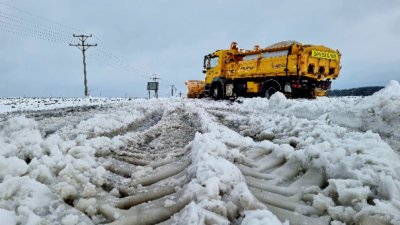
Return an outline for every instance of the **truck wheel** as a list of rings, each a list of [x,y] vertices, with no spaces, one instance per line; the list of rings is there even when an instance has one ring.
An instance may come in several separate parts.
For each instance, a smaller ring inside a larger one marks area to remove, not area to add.
[[[315,90],[313,89],[311,90],[310,90],[306,97],[310,99],[316,99],[316,97]]]
[[[277,92],[281,90],[280,89],[277,85],[271,84],[273,85],[267,85],[264,89],[262,93],[262,96],[268,98],[266,99],[270,99],[271,96]]]
[[[217,83],[213,85],[211,91],[211,95],[214,100],[217,100],[222,99],[223,93],[221,92],[223,92],[222,88],[220,84]]]

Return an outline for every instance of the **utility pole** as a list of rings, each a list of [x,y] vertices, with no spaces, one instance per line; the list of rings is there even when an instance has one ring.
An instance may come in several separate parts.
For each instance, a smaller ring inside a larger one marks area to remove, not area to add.
[[[97,46],[97,42],[96,44],[86,44],[85,41],[90,37],[92,37],[92,33],[91,35],[77,35],[73,34],[73,37],[75,37],[79,38],[80,43],[74,44],[70,43],[70,46],[74,46],[79,48],[82,52],[83,58],[83,63],[84,69],[83,67],[84,73],[84,94],[86,98],[89,94],[88,92],[87,81],[86,62],[86,58],[85,53],[88,48]]]
[[[171,97],[175,96],[174,95],[174,91],[177,91],[177,87],[176,89],[175,85],[170,85],[171,87]]]

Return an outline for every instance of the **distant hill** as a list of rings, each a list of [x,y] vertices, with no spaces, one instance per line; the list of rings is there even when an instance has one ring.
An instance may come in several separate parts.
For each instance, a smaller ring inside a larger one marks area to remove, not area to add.
[[[385,87],[381,86],[373,86],[371,87],[362,87],[349,89],[335,90],[330,90],[327,92],[327,96],[367,96],[371,95]]]

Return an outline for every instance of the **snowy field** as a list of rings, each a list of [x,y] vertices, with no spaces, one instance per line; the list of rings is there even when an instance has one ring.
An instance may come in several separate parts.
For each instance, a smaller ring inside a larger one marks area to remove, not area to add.
[[[96,98],[90,97],[92,98],[0,98],[0,113],[15,112],[20,112],[36,110],[46,110],[53,109],[70,107],[89,106],[101,105],[118,102],[122,102],[131,101],[133,98]]]
[[[278,92],[269,100],[261,98],[241,99],[235,102],[172,98],[147,100],[139,99],[0,99],[0,224],[61,225],[108,224],[118,225],[139,224],[220,224],[267,225],[284,224],[367,224],[400,224],[400,84],[392,80],[386,88],[370,97],[320,98],[313,100],[289,100]]]

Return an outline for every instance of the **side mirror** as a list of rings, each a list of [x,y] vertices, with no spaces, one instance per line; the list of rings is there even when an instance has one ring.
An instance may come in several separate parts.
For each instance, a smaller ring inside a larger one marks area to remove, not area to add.
[[[203,70],[202,73],[206,73],[206,70]]]

